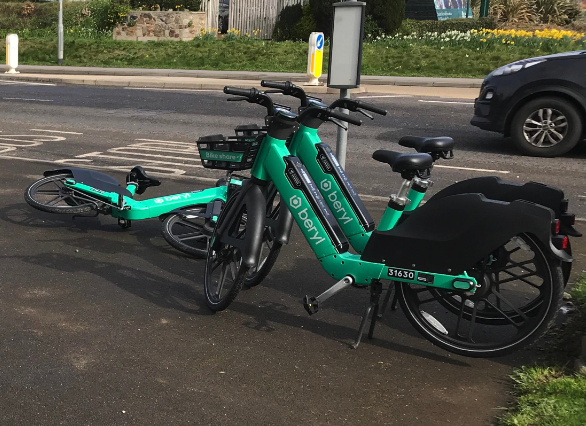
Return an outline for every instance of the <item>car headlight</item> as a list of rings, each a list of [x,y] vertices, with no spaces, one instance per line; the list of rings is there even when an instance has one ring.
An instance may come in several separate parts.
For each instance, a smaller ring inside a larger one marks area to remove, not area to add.
[[[493,76],[509,75],[524,69],[536,65],[540,63],[545,62],[545,60],[540,60],[536,61],[532,61],[523,63],[515,63],[506,65],[497,69],[490,74]]]

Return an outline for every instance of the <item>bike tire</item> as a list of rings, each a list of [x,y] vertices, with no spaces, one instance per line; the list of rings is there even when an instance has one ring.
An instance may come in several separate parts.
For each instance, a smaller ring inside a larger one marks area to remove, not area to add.
[[[206,261],[204,276],[204,292],[206,304],[210,310],[217,312],[226,309],[236,298],[243,286],[248,272],[250,268],[242,265],[241,258],[238,248],[225,243],[219,243],[219,247],[209,245]],[[229,235],[238,239],[243,238],[246,231],[246,220],[241,217],[247,214],[244,207],[234,221],[234,225],[227,229]],[[218,228],[226,219],[228,213],[234,204],[236,197],[232,197],[228,202],[226,206],[222,209],[212,236],[213,239],[222,238],[216,234]],[[229,290],[224,295],[222,292],[228,272],[230,272],[232,284]],[[214,277],[214,272],[222,266],[219,277]]]
[[[519,234],[523,239],[530,244],[535,252],[535,269],[539,271],[543,280],[543,284],[540,303],[531,315],[523,313],[528,320],[520,324],[514,325],[513,320],[519,321],[524,318],[519,312],[517,318],[510,321],[512,326],[505,331],[502,325],[492,326],[473,321],[474,316],[470,316],[468,329],[470,333],[466,342],[462,341],[463,336],[460,335],[460,321],[453,318],[453,313],[446,309],[436,300],[431,302],[440,304],[439,309],[427,306],[425,310],[420,307],[425,303],[429,303],[430,299],[425,299],[426,290],[408,283],[401,283],[398,287],[398,298],[402,309],[409,321],[419,333],[434,344],[453,353],[469,357],[496,357],[506,355],[532,343],[544,334],[553,322],[561,304],[564,287],[564,279],[561,267],[557,261],[551,259],[537,240],[526,234]],[[505,339],[501,342],[473,341],[472,336],[473,331],[477,333],[473,336],[478,340],[485,340],[489,338]],[[511,329],[521,330],[519,336],[509,336]],[[473,298],[465,298],[462,292],[462,312],[466,303]],[[448,330],[449,325],[456,322],[456,331],[452,332]],[[447,290],[441,292],[436,289],[432,291],[443,293],[448,297],[453,297]],[[474,300],[474,305],[480,305],[484,299]],[[479,325],[484,326],[482,335],[478,333]],[[501,286],[498,291],[502,298]],[[487,292],[486,301],[491,296]],[[424,299],[418,299],[423,295]]]
[[[66,198],[71,200],[69,201],[75,203],[82,198],[70,196],[62,196],[57,193],[61,191],[57,182],[62,182],[73,177],[72,173],[63,173],[42,178],[32,184],[25,190],[24,197],[26,202],[32,207],[38,210],[50,213],[59,214],[81,214],[90,212],[96,209],[97,205],[93,202],[77,205],[55,205],[55,201],[44,202],[35,198],[41,194],[39,191],[42,186],[54,184],[56,187],[51,194],[47,194],[48,197],[55,195],[62,198],[56,201],[58,203],[63,201],[67,204]]]
[[[176,249],[186,254],[199,258],[204,258],[207,254],[207,242],[211,235],[211,230],[208,219],[203,218],[191,220],[180,213],[175,213],[166,217],[162,224],[162,234],[167,243]],[[188,208],[191,211],[195,211],[199,213],[205,213],[207,207],[206,203]],[[191,235],[182,234],[178,232],[180,228],[184,228],[192,230]],[[201,237],[196,234],[200,233]],[[189,245],[186,241],[190,241]]]

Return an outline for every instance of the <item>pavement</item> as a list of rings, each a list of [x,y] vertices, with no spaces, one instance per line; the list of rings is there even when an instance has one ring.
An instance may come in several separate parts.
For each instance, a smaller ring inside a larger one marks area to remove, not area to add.
[[[229,310],[213,315],[205,307],[202,285],[203,263],[176,252],[162,238],[158,220],[134,222],[131,229],[122,231],[111,217],[75,218],[33,211],[23,200],[23,190],[46,170],[69,164],[105,171],[121,180],[134,164],[142,164],[148,172],[163,177],[161,187],[149,188],[144,198],[204,188],[221,173],[202,169],[194,142],[200,135],[231,132],[234,125],[262,121],[262,113],[256,105],[226,102],[222,92],[61,85],[52,83],[0,81],[0,308],[3,312],[0,330],[0,425],[166,425],[173,424],[328,425],[493,425],[511,400],[508,376],[514,366],[534,361],[538,355],[534,347],[499,359],[469,359],[444,352],[419,336],[399,310],[386,316],[371,341],[365,340],[357,350],[348,349],[368,301],[368,292],[352,288],[335,296],[315,315],[308,318],[300,301],[305,294],[317,294],[331,285],[297,228],[268,278],[259,286],[241,293]],[[578,229],[586,232],[585,146],[580,146],[564,158],[546,159],[519,156],[506,138],[470,127],[471,101],[465,98],[369,93],[356,95],[389,110],[389,115],[350,129],[346,170],[376,221],[402,179],[370,158],[375,148],[406,150],[396,144],[400,135],[452,135],[457,142],[456,158],[435,167],[433,193],[458,180],[491,174],[517,182],[536,180],[563,188],[570,199],[570,210],[579,215]],[[586,268],[586,239],[572,239],[575,255],[574,278]],[[320,129],[321,139],[335,146],[336,127],[331,124]],[[335,98],[325,94],[326,103]],[[279,101],[294,104],[283,97]]]
[[[227,85],[244,87],[259,86],[261,80],[292,81],[300,83],[307,81],[306,74],[298,73],[191,70],[144,69],[52,66],[33,66],[25,65],[19,67],[20,74],[0,74],[0,79],[5,80],[105,86],[205,90],[218,90]],[[361,87],[352,91],[356,93],[419,94],[427,92],[434,96],[447,97],[452,96],[472,98],[477,96],[483,79],[374,76],[361,76]],[[337,93],[337,89],[330,89],[325,85],[327,74],[320,79],[321,86],[306,86],[306,92],[316,94]],[[0,72],[7,70],[6,66],[0,64]]]

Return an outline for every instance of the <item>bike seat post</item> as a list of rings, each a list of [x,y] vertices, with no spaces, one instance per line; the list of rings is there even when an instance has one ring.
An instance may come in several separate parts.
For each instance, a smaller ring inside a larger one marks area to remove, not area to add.
[[[130,181],[132,182],[126,182],[126,189],[134,196],[136,193],[137,188],[138,190],[138,183],[134,182]]]
[[[378,229],[380,231],[390,230],[395,226],[406,207],[410,202],[408,195],[413,184],[413,179],[406,179],[405,177],[398,192],[399,193],[391,195],[389,202],[379,224]]]

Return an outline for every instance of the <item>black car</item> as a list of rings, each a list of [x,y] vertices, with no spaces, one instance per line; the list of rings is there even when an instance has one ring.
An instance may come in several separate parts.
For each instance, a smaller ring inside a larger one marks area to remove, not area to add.
[[[525,154],[536,156],[551,157],[562,155],[568,152],[582,139],[584,128],[583,123],[586,116],[586,51],[574,51],[526,59],[509,64],[495,70],[486,77],[481,87],[480,96],[476,99],[474,115],[471,124],[485,130],[498,132],[511,137],[516,146]]]

